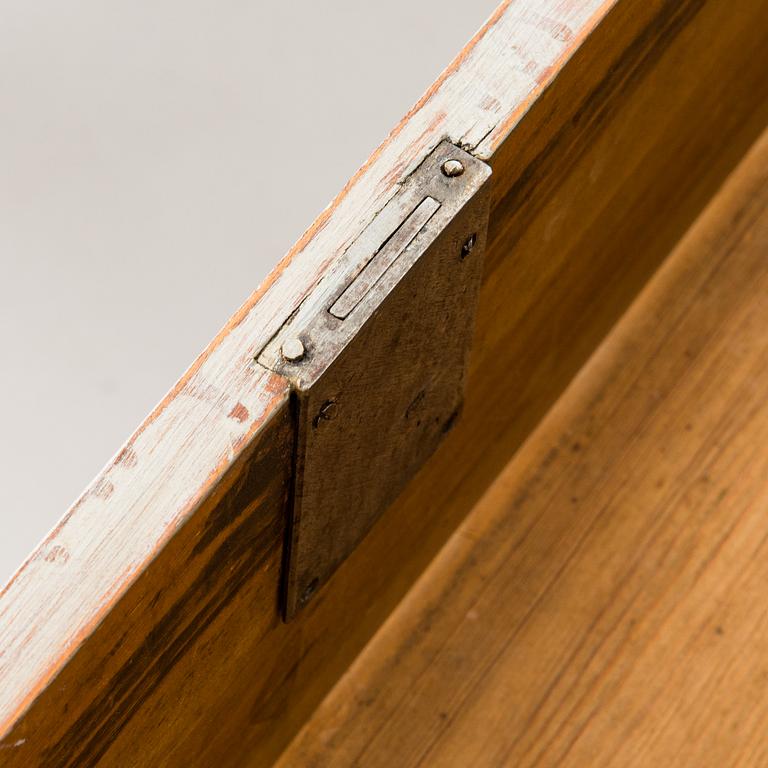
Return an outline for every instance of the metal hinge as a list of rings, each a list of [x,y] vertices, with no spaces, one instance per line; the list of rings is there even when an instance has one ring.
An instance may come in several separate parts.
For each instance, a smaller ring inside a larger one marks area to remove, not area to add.
[[[489,208],[489,166],[448,142],[442,142],[419,166],[258,355],[258,363],[286,377],[292,385],[296,424],[294,479],[283,587],[283,610],[288,621],[305,605],[356,546],[434,450],[455,422],[461,407],[481,276]]]

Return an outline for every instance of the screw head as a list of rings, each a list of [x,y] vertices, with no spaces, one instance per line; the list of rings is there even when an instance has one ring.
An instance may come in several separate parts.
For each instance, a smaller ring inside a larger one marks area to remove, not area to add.
[[[319,585],[319,578],[314,578],[304,589],[300,597],[300,603],[303,605],[307,603],[311,598],[313,596]]]
[[[444,162],[441,168],[442,172],[445,176],[450,178],[459,176],[463,174],[465,169],[463,165],[459,160],[453,159],[449,159]]]
[[[301,340],[296,337],[292,337],[283,342],[281,349],[281,354],[284,360],[291,362],[297,362],[303,359],[305,352],[305,348]]]
[[[461,254],[461,258],[464,259],[471,253],[475,246],[477,241],[477,237],[476,233],[472,233],[462,246]]]
[[[329,400],[324,403],[318,414],[318,418],[323,420],[330,421],[336,418],[338,414],[338,406],[337,402],[333,400]]]

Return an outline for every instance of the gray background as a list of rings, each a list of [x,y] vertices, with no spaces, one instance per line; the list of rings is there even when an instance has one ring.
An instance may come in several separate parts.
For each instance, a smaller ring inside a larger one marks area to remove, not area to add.
[[[240,0],[91,0],[3,0],[0,7],[0,420],[0,586],[232,314],[492,11],[497,0],[470,3],[396,0],[384,4],[355,1],[263,3]]]

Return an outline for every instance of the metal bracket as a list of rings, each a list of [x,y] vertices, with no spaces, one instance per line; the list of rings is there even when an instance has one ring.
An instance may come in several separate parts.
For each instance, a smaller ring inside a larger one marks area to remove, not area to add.
[[[259,363],[290,380],[294,393],[296,432],[293,498],[284,579],[284,616],[289,621],[341,564],[434,450],[455,422],[461,407],[481,276],[489,208],[489,166],[447,142],[442,142],[425,160],[323,278],[257,357]]]

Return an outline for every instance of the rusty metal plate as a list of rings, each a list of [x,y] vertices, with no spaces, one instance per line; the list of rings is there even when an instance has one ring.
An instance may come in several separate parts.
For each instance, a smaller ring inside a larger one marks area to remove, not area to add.
[[[306,604],[356,546],[448,432],[460,413],[481,276],[488,216],[490,167],[445,141],[432,152],[319,283],[261,353],[257,362],[289,379],[294,392],[296,435],[293,501],[284,582],[284,612],[287,620]]]

